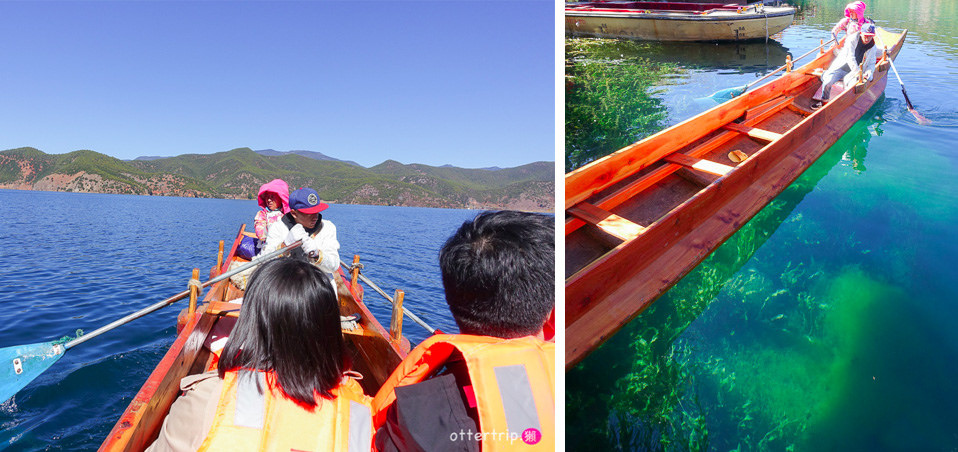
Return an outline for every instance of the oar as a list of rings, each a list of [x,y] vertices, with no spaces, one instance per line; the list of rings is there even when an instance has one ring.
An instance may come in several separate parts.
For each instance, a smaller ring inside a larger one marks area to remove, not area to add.
[[[66,350],[102,334],[189,296],[191,290],[187,290],[135,312],[91,332],[64,343],[55,341],[13,346],[0,349],[0,400],[5,401],[9,399],[62,357]],[[204,288],[263,263],[300,246],[303,242],[297,241],[289,246],[263,255],[255,260],[220,275],[200,284],[200,288]]]
[[[918,122],[920,124],[924,125],[931,124],[931,121],[926,118],[915,109],[909,98],[905,89],[905,86],[893,62],[892,58],[887,58],[900,84],[909,112],[911,112]],[[878,34],[876,34],[875,38],[878,42],[885,50],[887,55],[888,48],[884,44]]]
[[[394,299],[387,294],[384,290],[379,287],[371,280],[361,273],[358,273],[359,278],[380,294],[382,296],[391,303],[395,304]],[[403,311],[405,315],[431,333],[436,333],[437,330],[427,324],[408,309],[404,309]],[[348,270],[352,268],[340,260],[340,265]]]
[[[707,97],[719,103],[727,101],[742,94],[756,84],[786,69],[788,65],[787,64],[780,67],[774,71],[758,79],[743,86],[724,89],[717,92]],[[793,63],[805,57],[836,40],[832,39],[793,60],[792,63]]]

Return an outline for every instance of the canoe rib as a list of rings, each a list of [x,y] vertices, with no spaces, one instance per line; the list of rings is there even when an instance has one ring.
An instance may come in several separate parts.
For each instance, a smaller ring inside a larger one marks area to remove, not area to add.
[[[656,168],[632,184],[608,194],[603,191],[621,184],[630,177],[717,131],[724,130],[698,146],[710,148],[710,152],[725,152],[734,138],[756,134],[756,129],[767,131],[763,123],[774,125],[785,115],[795,115],[797,122],[785,130],[757,134],[773,139],[727,174],[693,195],[647,226],[641,235],[613,245],[609,250],[580,268],[572,268],[566,282],[566,366],[571,367],[638,314],[685,275],[791,183],[868,110],[883,93],[887,78],[888,62],[880,63],[874,79],[860,90],[849,89],[810,115],[805,106],[819,84],[810,74],[813,68],[826,66],[832,57],[829,51],[806,66],[760,88],[613,154],[567,175],[566,196],[567,210],[587,200],[603,210],[633,220],[615,209],[640,196],[654,196],[664,186],[656,185],[682,166],[671,163]],[[567,268],[580,243],[587,242],[591,227],[573,215],[567,215],[566,230]],[[884,43],[895,43],[889,54],[892,59],[902,47],[906,33],[892,34],[882,30]],[[771,102],[771,108],[748,108]],[[698,159],[695,149],[683,152]],[[763,110],[750,119],[748,112]]]

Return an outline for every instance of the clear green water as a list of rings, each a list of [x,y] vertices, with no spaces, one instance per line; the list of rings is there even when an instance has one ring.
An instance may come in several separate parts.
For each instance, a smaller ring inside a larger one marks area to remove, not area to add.
[[[884,97],[788,189],[663,297],[566,375],[566,442],[569,450],[954,450],[958,443],[958,270],[958,2],[880,0],[869,3],[869,13],[884,27],[910,30],[906,44],[896,63],[913,102],[934,124],[920,127],[907,111],[897,79],[890,79]],[[690,50],[674,76],[662,82],[660,98],[669,111],[666,125],[674,124],[705,109],[693,100],[721,89],[747,83],[765,71],[761,56],[739,65],[696,58]],[[780,46],[797,57],[816,45],[839,16],[845,1],[804,1],[804,15],[767,47],[769,69],[785,60]],[[653,56],[662,44],[635,43],[636,52]]]

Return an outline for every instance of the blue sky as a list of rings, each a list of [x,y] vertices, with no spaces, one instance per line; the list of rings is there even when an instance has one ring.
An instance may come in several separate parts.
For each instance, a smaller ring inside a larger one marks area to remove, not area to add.
[[[405,163],[470,167],[510,167],[541,160],[555,161],[555,7],[552,1],[448,1],[325,2],[127,1],[52,2],[0,1],[0,59],[4,68],[0,80],[0,150],[29,146],[54,155],[85,148],[123,159],[149,155],[207,154],[238,148],[317,151],[369,167],[390,158]]]

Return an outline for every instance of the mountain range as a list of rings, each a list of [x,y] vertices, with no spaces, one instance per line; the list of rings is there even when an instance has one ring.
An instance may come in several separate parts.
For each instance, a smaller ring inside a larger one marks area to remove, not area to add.
[[[552,212],[555,203],[554,162],[537,162],[512,168],[465,169],[446,165],[439,167],[420,164],[405,164],[390,160],[369,168],[312,151],[295,151],[281,152],[269,149],[257,151],[245,148],[211,154],[186,154],[173,157],[143,157],[126,161],[89,150],[83,150],[62,154],[47,154],[37,149],[29,147],[0,151],[0,188],[34,190],[222,198],[255,199],[259,187],[267,181],[278,178],[285,180],[291,188],[308,187],[316,189],[324,201],[335,203],[481,209],[507,209]]]

